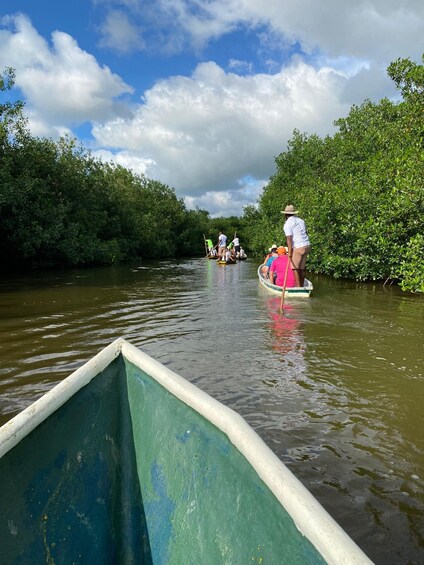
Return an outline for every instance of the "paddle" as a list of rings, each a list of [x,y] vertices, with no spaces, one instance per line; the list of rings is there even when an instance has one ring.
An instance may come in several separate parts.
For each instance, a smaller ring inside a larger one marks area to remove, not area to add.
[[[288,271],[290,262],[290,258],[288,256],[287,258],[287,262],[284,280],[284,284],[283,285],[281,298],[280,305],[280,312],[283,312],[283,308],[285,295],[286,286],[288,274]]]

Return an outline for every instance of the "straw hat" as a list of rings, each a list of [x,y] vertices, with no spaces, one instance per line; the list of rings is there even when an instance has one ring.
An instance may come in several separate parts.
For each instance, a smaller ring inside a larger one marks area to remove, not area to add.
[[[289,215],[293,215],[298,213],[297,209],[296,211],[293,205],[287,205],[283,212],[282,210],[281,213],[283,213]]]
[[[269,248],[269,252],[273,252],[272,251],[277,249],[277,245],[275,244],[274,244]]]

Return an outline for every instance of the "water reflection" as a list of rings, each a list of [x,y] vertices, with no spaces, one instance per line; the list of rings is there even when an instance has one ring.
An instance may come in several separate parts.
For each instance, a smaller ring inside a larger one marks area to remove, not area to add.
[[[272,346],[274,351],[285,357],[292,352],[297,352],[297,362],[303,361],[303,354],[305,347],[301,321],[295,318],[296,313],[294,307],[289,304],[285,304],[283,312],[280,312],[280,298],[272,296],[267,300],[267,306],[271,329],[273,342]]]

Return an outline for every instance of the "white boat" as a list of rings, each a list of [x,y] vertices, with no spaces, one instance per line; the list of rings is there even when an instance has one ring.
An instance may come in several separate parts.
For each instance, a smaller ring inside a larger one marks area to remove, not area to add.
[[[286,287],[285,292],[285,297],[309,297],[313,289],[313,285],[309,280],[305,278],[303,287]],[[277,294],[281,296],[282,292],[282,287],[272,284],[269,279],[265,278],[262,273],[262,269],[266,264],[261,264],[258,269],[258,275],[259,281],[264,288],[268,291],[272,293]]]

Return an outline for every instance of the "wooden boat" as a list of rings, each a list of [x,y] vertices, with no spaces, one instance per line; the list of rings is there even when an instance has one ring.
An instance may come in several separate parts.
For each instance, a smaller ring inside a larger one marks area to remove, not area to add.
[[[241,417],[124,340],[119,338],[0,429],[0,542],[2,563],[90,563],[195,564],[300,563],[364,564],[372,563]]]
[[[228,265],[235,264],[238,262],[235,260],[221,260],[221,259],[217,261],[218,264],[223,265]]]
[[[303,287],[294,287],[286,288],[285,293],[285,297],[309,297],[313,289],[312,283],[307,279],[305,279]],[[262,268],[266,265],[261,264],[258,269],[258,275],[259,281],[264,288],[269,291],[275,294],[281,295],[282,291],[282,287],[272,284],[269,279],[264,278],[262,274]]]

